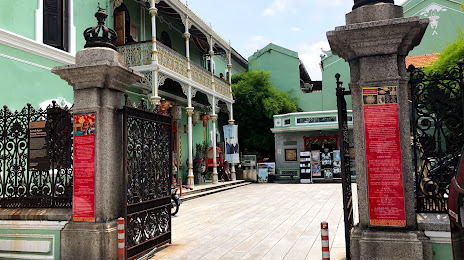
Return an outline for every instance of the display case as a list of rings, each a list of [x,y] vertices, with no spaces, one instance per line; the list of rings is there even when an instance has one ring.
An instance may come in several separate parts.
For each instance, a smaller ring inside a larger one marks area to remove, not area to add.
[[[309,152],[300,152],[300,182],[303,183],[312,183],[311,166],[311,152],[307,151]]]
[[[243,171],[243,176],[244,180],[249,181],[257,182],[258,178],[257,177],[257,164],[256,155],[243,155],[242,158],[241,163]]]

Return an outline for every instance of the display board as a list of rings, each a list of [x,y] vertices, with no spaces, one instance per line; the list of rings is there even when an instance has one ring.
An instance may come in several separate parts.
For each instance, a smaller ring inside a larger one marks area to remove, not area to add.
[[[300,152],[300,182],[303,183],[310,183],[312,182],[311,167],[311,152],[307,151],[305,152]]]
[[[74,115],[74,181],[73,204],[73,221],[95,221],[95,129],[95,114],[87,114],[83,115]]]
[[[363,88],[363,100],[364,120],[368,182],[368,187],[370,218],[370,226],[393,226],[402,227],[406,226],[405,207],[405,202],[402,175],[402,165],[401,161],[402,157],[400,143],[398,116],[397,91],[397,87],[393,87]]]
[[[236,125],[225,125],[223,127],[225,143],[225,159],[230,163],[239,164],[240,162],[239,152],[238,133],[238,126]]]

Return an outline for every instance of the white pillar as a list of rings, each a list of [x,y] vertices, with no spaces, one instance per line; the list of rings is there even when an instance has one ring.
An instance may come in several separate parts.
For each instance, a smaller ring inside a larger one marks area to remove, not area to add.
[[[186,47],[187,68],[188,77],[191,78],[192,78],[191,71],[190,58],[189,41],[191,34],[190,36],[189,30],[190,26],[190,22],[188,16],[187,16],[185,20],[185,31],[184,35]]]
[[[209,52],[210,58],[210,69],[212,78],[212,82],[214,83],[214,79],[213,64],[214,51],[213,48],[213,38],[211,35],[209,41],[210,48]]]
[[[194,184],[193,163],[193,129],[192,119],[194,111],[194,107],[192,107],[192,93],[191,86],[188,86],[188,106],[186,109],[188,117],[188,157],[189,155],[188,162],[188,186],[189,184],[191,188],[194,188]]]
[[[217,155],[216,148],[216,122],[217,118],[216,111],[216,104],[215,100],[216,98],[217,97],[213,96],[212,101],[212,113],[211,117],[212,123],[212,130],[213,150],[213,173],[212,180],[213,184],[217,184],[218,182],[218,178],[217,163],[216,159]]]
[[[152,30],[152,61],[151,63],[154,68],[152,71],[153,76],[152,81],[152,96],[150,99],[152,103],[154,106],[159,105],[161,98],[158,93],[158,71],[157,54],[156,31],[156,17],[158,9],[155,6],[156,2],[160,1],[158,0],[151,0],[150,5],[149,12],[151,16]]]
[[[228,56],[228,64],[227,66],[228,70],[229,78],[228,80],[230,85],[231,85],[231,81],[232,73],[231,75],[232,71],[231,73],[232,67],[231,52],[232,51],[229,51]]]
[[[229,106],[229,115],[230,117],[228,122],[230,126],[235,124],[235,122],[233,118],[233,103],[230,103]],[[232,181],[236,181],[236,175],[235,164],[233,163],[231,163],[231,179]]]

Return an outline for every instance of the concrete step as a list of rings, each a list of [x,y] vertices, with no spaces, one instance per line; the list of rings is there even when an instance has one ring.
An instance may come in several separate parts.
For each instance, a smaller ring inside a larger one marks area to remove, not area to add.
[[[182,198],[181,198],[183,202],[201,197],[228,190],[236,188],[245,186],[251,184],[251,182],[243,182],[245,181],[237,183],[226,185],[222,185],[212,188],[208,187],[210,188],[203,189],[200,191],[195,192],[191,191],[187,193],[184,193]]]
[[[218,184],[214,185],[211,183],[207,183],[200,185],[196,185],[194,189],[192,190],[187,189],[183,189],[183,196],[199,193],[204,192],[210,190],[222,188],[229,186],[237,185],[245,182],[245,180],[236,180],[238,181],[219,182]]]

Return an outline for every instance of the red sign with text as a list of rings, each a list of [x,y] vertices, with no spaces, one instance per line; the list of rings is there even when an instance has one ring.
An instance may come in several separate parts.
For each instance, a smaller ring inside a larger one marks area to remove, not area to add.
[[[401,149],[400,142],[398,116],[397,91],[397,87],[381,87],[377,88],[363,88],[364,127],[365,125],[366,149],[370,219],[370,226],[393,226],[402,227],[406,226],[405,204],[402,175]]]
[[[95,221],[95,114],[88,114],[84,115],[74,115],[74,182],[73,205],[73,221],[86,221],[91,222]]]

